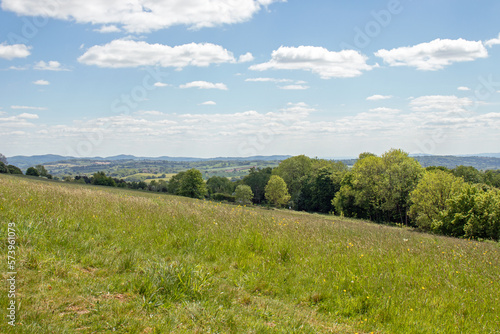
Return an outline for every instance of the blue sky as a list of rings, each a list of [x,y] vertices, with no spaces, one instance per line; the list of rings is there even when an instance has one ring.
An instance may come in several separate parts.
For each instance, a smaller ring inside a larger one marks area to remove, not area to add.
[[[500,2],[491,0],[481,2],[409,0],[367,1],[191,0],[80,1],[76,0],[0,0],[0,152],[8,156],[52,153],[77,156],[107,156],[119,154],[213,157],[283,154],[334,157],[356,156],[361,152],[369,151],[379,154],[391,148],[401,148],[411,153],[444,154],[500,152]]]

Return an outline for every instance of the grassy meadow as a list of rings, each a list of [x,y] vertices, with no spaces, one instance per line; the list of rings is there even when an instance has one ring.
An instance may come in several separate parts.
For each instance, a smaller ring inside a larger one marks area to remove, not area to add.
[[[463,240],[418,233],[408,229],[390,227],[336,217],[222,204],[160,194],[46,181],[0,174],[0,215],[2,242],[0,257],[3,279],[7,279],[7,225],[14,222],[16,231],[17,309],[16,327],[11,327],[4,316],[0,325],[1,333],[328,333],[500,333],[500,248],[498,243]],[[9,302],[7,284],[1,284],[0,306],[4,315]]]

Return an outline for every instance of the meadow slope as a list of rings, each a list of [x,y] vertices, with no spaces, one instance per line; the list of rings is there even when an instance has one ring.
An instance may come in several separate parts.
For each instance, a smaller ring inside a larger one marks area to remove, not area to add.
[[[453,239],[336,217],[236,206],[178,197],[110,188],[52,182],[0,174],[0,215],[2,242],[0,257],[3,280],[7,279],[7,225],[14,222],[16,236],[16,300],[18,304],[16,327],[8,326],[5,314],[9,302],[7,284],[1,284],[0,303],[2,310],[1,333],[88,333],[94,332],[151,333],[500,333],[500,248],[498,243]]]

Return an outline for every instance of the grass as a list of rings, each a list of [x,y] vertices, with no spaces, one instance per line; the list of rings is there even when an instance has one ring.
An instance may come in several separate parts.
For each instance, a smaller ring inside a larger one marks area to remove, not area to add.
[[[1,234],[7,236],[7,223],[15,223],[17,236],[17,325],[13,329],[2,316],[1,333],[89,333],[93,332],[160,333],[500,333],[500,249],[498,243],[452,239],[358,221],[286,211],[233,206],[179,197],[111,188],[87,186],[0,175],[0,208]],[[7,243],[5,237],[0,258],[4,280],[7,270]],[[7,285],[2,283],[0,291],[0,307],[5,311],[8,305]]]

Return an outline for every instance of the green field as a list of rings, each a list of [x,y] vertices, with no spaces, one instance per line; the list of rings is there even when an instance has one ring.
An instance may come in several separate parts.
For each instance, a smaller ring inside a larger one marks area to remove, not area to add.
[[[0,218],[3,241],[0,255],[3,279],[7,280],[7,242],[8,224],[15,225],[16,243],[16,326],[11,328],[5,315],[9,301],[7,284],[1,284],[0,301],[2,312],[1,333],[308,333],[500,333],[500,248],[498,243],[463,240],[418,233],[408,229],[390,227],[336,217],[222,204],[179,197],[111,188],[52,182],[24,177],[0,175]]]

